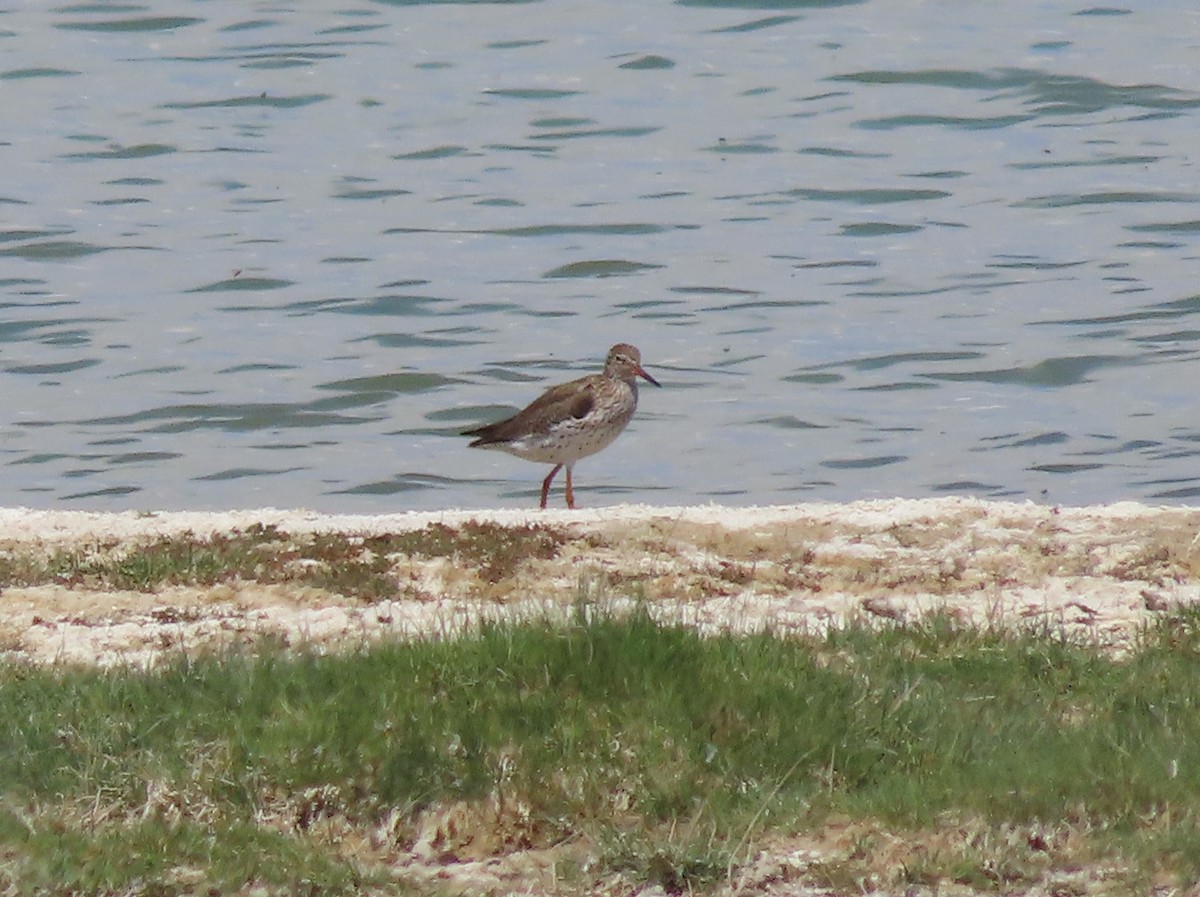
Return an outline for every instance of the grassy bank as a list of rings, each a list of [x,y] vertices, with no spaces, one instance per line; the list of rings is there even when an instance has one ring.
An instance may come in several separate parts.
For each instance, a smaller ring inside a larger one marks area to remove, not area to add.
[[[263,886],[270,893],[407,893],[418,886],[408,856],[446,867],[467,860],[549,850],[553,873],[530,874],[533,889],[580,891],[617,880],[660,883],[670,891],[749,884],[762,871],[759,849],[806,848],[771,874],[843,889],[961,884],[982,891],[1010,891],[1094,867],[1120,888],[1200,878],[1200,616],[1177,613],[1146,634],[1140,649],[1121,661],[1045,632],[1014,635],[959,628],[942,618],[897,628],[854,626],[810,641],[757,636],[707,638],[639,616],[622,620],[582,611],[573,626],[496,625],[463,640],[378,645],[354,654],[320,656],[264,647],[254,653],[180,660],[151,671],[2,667],[0,681],[0,886],[20,892],[198,894]]]

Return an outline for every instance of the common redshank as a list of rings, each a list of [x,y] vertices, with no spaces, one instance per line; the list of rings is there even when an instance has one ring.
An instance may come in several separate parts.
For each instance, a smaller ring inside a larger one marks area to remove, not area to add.
[[[638,401],[637,376],[657,386],[661,385],[641,366],[641,355],[636,347],[623,343],[613,346],[608,352],[603,373],[590,375],[550,388],[520,412],[505,420],[466,431],[462,435],[477,437],[469,447],[498,449],[527,460],[555,465],[542,484],[540,507],[546,508],[550,485],[561,468],[566,467],[566,501],[568,508],[574,509],[573,468],[576,462],[600,451],[613,442],[633,417]]]

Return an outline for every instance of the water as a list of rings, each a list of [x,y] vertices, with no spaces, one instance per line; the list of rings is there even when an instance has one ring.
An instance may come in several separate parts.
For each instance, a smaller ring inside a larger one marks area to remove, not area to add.
[[[1197,406],[1200,225],[1200,13],[1181,2],[1104,7],[1058,1],[1004,4],[845,2],[383,3],[176,2],[22,6],[0,14],[0,211],[0,408],[0,503],[113,510],[285,506],[360,512],[533,504],[545,469],[504,455],[467,450],[457,432],[522,406],[547,385],[597,369],[610,343],[633,341],[664,388],[646,387],[631,431],[575,471],[580,503],[767,503],[955,493],[1073,503],[1134,499],[1185,504],[1200,494]]]

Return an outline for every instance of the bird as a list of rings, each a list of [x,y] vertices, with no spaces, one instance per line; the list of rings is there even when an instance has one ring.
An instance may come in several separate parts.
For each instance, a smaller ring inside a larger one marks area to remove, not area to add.
[[[542,483],[540,507],[545,510],[552,481],[562,468],[566,469],[566,505],[574,510],[573,468],[578,461],[602,450],[612,443],[632,419],[638,403],[637,377],[641,377],[656,386],[662,385],[642,367],[640,350],[630,344],[618,343],[609,350],[602,373],[590,375],[551,387],[525,408],[507,419],[466,431],[460,435],[476,437],[468,447],[501,450],[527,460],[555,465]]]

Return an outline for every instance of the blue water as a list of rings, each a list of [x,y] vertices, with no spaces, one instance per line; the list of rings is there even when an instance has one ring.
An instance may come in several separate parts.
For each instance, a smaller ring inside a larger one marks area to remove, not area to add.
[[[545,468],[467,447],[457,431],[515,411],[550,384],[596,370],[612,342],[634,342],[664,389],[645,386],[637,419],[614,446],[576,468],[578,503],[768,503],[956,493],[1076,504],[1128,499],[1187,504],[1199,496],[1200,12],[1186,4],[789,2],[413,3],[176,2],[27,4],[0,14],[0,384],[0,504],[118,510],[282,506],[358,512],[534,504]]]

